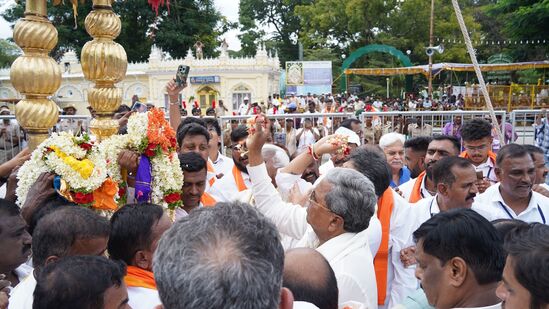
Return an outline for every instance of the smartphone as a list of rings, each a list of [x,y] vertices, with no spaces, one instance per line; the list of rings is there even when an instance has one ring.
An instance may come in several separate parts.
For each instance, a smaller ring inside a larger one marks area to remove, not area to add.
[[[136,101],[132,107],[131,110],[134,111],[141,113],[143,113],[147,111],[147,107],[146,105],[141,103],[138,101]]]
[[[179,65],[179,66],[176,73],[176,83],[178,87],[180,87],[186,82],[190,69],[190,67],[185,65]]]
[[[483,173],[482,171],[478,171],[476,172],[477,180],[483,180],[484,178]]]

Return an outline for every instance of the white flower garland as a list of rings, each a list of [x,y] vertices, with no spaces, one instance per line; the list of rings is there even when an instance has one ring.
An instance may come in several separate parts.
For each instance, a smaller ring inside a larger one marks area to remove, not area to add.
[[[72,190],[84,192],[92,192],[101,186],[107,177],[106,160],[94,145],[85,141],[83,137],[75,137],[72,133],[66,132],[59,133],[53,133],[50,138],[41,143],[35,151],[31,154],[31,159],[24,164],[18,172],[17,177],[19,180],[16,192],[18,205],[22,206],[26,199],[27,194],[30,188],[35,182],[42,172],[51,172],[61,177],[70,186]],[[93,169],[89,177],[85,178],[77,171],[63,161],[52,148],[55,148],[67,155],[78,160],[89,159],[93,164]],[[88,151],[78,145],[83,142],[87,143],[92,148]]]

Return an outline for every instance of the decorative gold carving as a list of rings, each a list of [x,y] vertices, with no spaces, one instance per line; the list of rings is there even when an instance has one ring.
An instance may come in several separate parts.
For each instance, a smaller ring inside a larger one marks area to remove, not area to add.
[[[56,124],[58,117],[57,105],[47,97],[54,94],[61,84],[61,70],[55,61],[47,54],[57,45],[57,31],[47,18],[46,0],[27,0],[26,4],[25,17],[19,20],[14,29],[14,39],[18,46],[22,48],[24,54],[16,59],[12,65],[10,72],[10,77],[13,87],[26,97],[18,103],[15,110],[16,118],[28,135],[29,149],[34,150],[48,135],[48,130]]]
[[[81,58],[82,69],[85,77],[95,83],[95,87],[89,90],[88,97],[89,105],[96,111],[97,117],[91,121],[90,126],[91,131],[100,141],[118,132],[118,121],[111,119],[122,100],[122,90],[115,87],[115,83],[121,81],[125,76],[127,68],[127,57],[124,48],[112,40],[120,34],[121,24],[119,17],[112,11],[111,0],[93,0],[93,11],[86,17],[85,24],[87,32],[93,37],[92,41],[86,43],[82,49]]]

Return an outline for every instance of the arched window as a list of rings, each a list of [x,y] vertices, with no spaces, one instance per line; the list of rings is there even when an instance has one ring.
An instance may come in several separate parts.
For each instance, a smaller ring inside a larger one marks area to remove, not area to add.
[[[245,97],[247,97],[251,102],[252,96],[252,94],[250,89],[243,85],[240,85],[233,90],[232,97],[232,106],[234,111],[237,111],[241,103],[243,103]]]

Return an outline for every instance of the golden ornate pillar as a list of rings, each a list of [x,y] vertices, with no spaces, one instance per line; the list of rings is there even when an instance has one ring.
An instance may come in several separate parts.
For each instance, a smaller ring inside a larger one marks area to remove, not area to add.
[[[24,17],[17,22],[14,29],[13,37],[18,46],[24,51],[23,55],[17,58],[11,66],[10,74],[11,84],[26,97],[17,103],[15,110],[17,120],[27,133],[29,148],[33,151],[48,135],[48,130],[56,124],[58,119],[58,106],[48,98],[56,92],[61,83],[61,69],[55,60],[47,54],[56,46],[58,39],[58,32],[47,18],[47,0],[27,0]]]
[[[122,100],[122,89],[116,88],[115,84],[122,80],[125,76],[127,68],[127,57],[124,48],[119,44],[113,41],[121,32],[121,22],[118,16],[112,11],[111,0],[93,0],[93,9],[86,18],[85,25],[87,31],[94,39],[86,43],[81,51],[81,62],[84,75],[87,79],[95,82],[95,87],[90,89],[88,93],[88,102],[97,114],[96,118],[91,121],[90,126],[91,131],[100,140],[117,133],[118,129],[118,121],[111,119]]]

